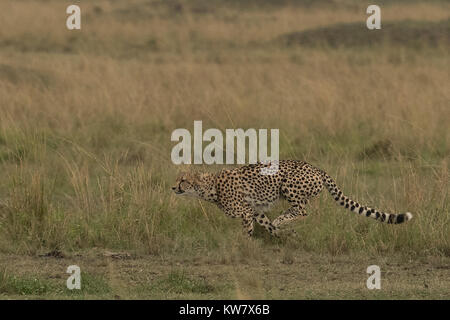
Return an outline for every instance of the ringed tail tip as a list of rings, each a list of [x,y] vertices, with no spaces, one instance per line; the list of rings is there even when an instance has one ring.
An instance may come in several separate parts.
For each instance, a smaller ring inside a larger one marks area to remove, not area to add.
[[[407,221],[411,220],[413,217],[412,213],[410,212],[406,212],[405,214],[407,219],[405,220]]]

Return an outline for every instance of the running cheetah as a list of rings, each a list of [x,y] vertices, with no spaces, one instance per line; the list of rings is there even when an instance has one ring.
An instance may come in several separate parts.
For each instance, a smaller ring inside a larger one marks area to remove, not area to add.
[[[277,235],[281,226],[307,215],[305,208],[310,199],[318,195],[325,185],[335,201],[351,211],[390,224],[397,224],[405,222],[412,218],[412,214],[408,212],[399,214],[385,213],[362,205],[346,197],[327,173],[303,161],[287,160],[282,160],[278,163],[278,171],[271,175],[261,173],[262,168],[269,168],[270,164],[252,164],[229,170],[223,170],[215,174],[207,173],[181,173],[172,189],[176,194],[196,197],[214,203],[228,215],[233,218],[242,218],[244,231],[248,236],[252,236],[255,221],[265,228],[271,235]],[[287,200],[292,205],[289,209],[271,222],[264,212],[268,210],[273,203],[280,198]]]

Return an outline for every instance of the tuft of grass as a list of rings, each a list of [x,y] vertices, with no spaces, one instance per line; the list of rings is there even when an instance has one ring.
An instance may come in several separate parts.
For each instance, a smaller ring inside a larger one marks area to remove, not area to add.
[[[107,296],[112,293],[112,289],[108,281],[104,276],[100,274],[96,274],[85,272],[81,272],[81,289],[75,289],[69,290],[66,286],[62,293],[72,297],[103,296]]]
[[[0,271],[0,295],[13,296],[19,295],[22,296],[44,296],[51,297],[56,295],[59,296],[66,296],[74,298],[103,297],[107,297],[111,294],[112,290],[108,282],[103,275],[84,272],[81,273],[81,289],[77,289],[69,290],[66,286],[65,279],[61,279],[57,281],[53,280],[43,279],[42,276],[38,276],[29,274],[20,276],[10,274],[5,268]]]
[[[55,80],[51,73],[20,66],[16,67],[9,65],[4,64],[0,64],[0,78],[1,80],[9,82],[14,85],[19,86],[28,85],[42,89],[45,89],[55,84]]]
[[[48,293],[53,290],[53,286],[50,282],[34,277],[28,276],[24,277],[14,276],[10,275],[4,268],[0,272],[0,295],[26,295],[39,296],[44,295]]]

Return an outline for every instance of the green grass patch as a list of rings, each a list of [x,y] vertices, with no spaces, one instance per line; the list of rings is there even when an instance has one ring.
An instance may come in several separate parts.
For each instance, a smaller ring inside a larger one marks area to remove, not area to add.
[[[98,296],[104,296],[110,294],[112,291],[107,279],[103,275],[84,272],[81,272],[81,289],[75,289],[69,290],[64,284],[65,290],[64,288],[63,293],[69,296],[81,296],[81,297],[89,295]]]
[[[37,296],[46,295],[54,289],[54,286],[51,282],[34,277],[30,276],[15,276],[8,274],[6,270],[2,269],[4,270],[0,270],[0,294],[11,295],[30,295]]]
[[[147,288],[151,292],[157,292],[171,294],[185,294],[189,293],[198,294],[206,294],[214,292],[217,289],[211,285],[206,279],[192,276],[183,271],[176,270],[170,272],[167,276],[159,280],[152,284],[150,284]]]

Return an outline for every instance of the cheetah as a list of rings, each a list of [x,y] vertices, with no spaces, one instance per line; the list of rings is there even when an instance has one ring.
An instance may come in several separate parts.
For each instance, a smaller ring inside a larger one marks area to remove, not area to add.
[[[381,212],[370,207],[364,206],[344,195],[329,175],[323,171],[303,161],[289,160],[281,160],[277,162],[278,170],[273,174],[261,174],[263,168],[269,168],[271,163],[265,164],[261,163],[246,165],[235,169],[223,170],[215,174],[207,173],[181,173],[172,189],[177,195],[184,195],[194,197],[214,203],[228,216],[234,218],[242,218],[242,224],[245,233],[249,236],[253,235],[255,221],[263,227],[272,235],[277,235],[283,226],[307,215],[305,208],[309,201],[320,193],[325,186],[337,203],[353,212],[390,224],[399,224],[411,220],[413,215],[409,212],[397,214]],[[291,205],[288,210],[272,221],[264,213],[279,199],[287,200]]]

